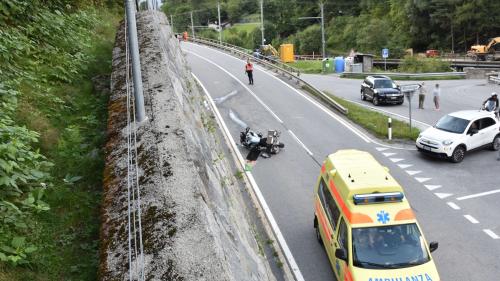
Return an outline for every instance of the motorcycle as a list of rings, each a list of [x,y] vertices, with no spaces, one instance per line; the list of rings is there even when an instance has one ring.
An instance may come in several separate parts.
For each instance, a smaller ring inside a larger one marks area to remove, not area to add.
[[[281,133],[276,130],[268,130],[267,137],[263,137],[262,133],[257,133],[251,130],[248,126],[244,132],[240,132],[240,143],[249,150],[257,146],[259,150],[263,152],[261,155],[266,158],[270,157],[271,154],[275,154],[279,153],[281,149],[285,147],[284,143],[279,142],[279,138]]]

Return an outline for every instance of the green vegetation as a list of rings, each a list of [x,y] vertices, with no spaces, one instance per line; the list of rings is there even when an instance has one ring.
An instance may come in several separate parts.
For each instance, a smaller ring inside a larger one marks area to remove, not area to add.
[[[419,73],[442,72],[447,72],[452,71],[451,67],[449,62],[433,58],[419,58],[415,56],[405,56],[400,65],[397,69],[401,72],[414,73]]]
[[[94,89],[91,78],[98,76],[103,84],[108,84],[111,67],[111,54],[118,17],[109,1],[33,1],[9,0],[0,3],[0,73],[2,77],[0,86],[0,191],[0,280],[96,280],[98,259],[98,236],[103,164],[103,146],[105,134],[107,95]]]
[[[383,114],[363,107],[333,95],[330,93],[324,92],[348,110],[347,118],[359,125],[380,138],[387,138],[388,134],[387,129],[388,116]],[[412,128],[410,133],[409,124],[405,122],[393,119],[392,122],[392,134],[394,139],[416,140],[421,131],[417,128]]]
[[[450,52],[453,44],[455,52],[465,51],[475,44],[479,34],[479,41],[484,42],[489,38],[498,36],[498,22],[500,22],[500,1],[484,0],[469,1],[461,0],[338,0],[324,2],[326,37],[328,54],[347,54],[352,48],[361,52],[379,55],[382,48],[390,48],[390,58],[403,58],[406,49],[413,48],[415,52],[422,52],[428,49],[436,49],[442,52]],[[276,47],[285,42],[296,44],[296,52],[302,54],[320,53],[321,49],[319,19],[299,19],[303,17],[315,17],[320,15],[319,1],[289,0],[266,0],[264,4],[265,38]],[[217,21],[217,0],[170,0],[162,7],[167,15],[173,15],[174,25],[178,30],[189,30],[190,20],[189,11],[194,10],[194,26]],[[235,0],[221,0],[221,14],[222,22],[236,23],[260,21],[260,12],[259,1]],[[232,41],[252,49],[257,47],[260,41],[254,41],[251,36]]]
[[[320,60],[313,60],[307,61],[303,60],[299,60],[292,63],[289,63],[290,66],[300,69],[303,73],[321,73],[322,71],[322,61]]]

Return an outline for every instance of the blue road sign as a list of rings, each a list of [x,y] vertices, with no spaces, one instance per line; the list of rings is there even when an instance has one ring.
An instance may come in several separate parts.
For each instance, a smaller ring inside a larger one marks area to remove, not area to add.
[[[385,48],[383,49],[382,50],[382,57],[384,58],[388,58],[389,54],[389,49]]]

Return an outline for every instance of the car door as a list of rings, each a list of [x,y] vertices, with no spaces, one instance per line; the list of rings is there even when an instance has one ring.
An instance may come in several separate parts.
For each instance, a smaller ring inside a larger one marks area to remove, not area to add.
[[[337,280],[345,280],[345,276],[350,274],[348,266],[349,256],[348,240],[349,234],[347,226],[343,217],[342,217],[337,228],[335,235],[335,249],[343,249],[347,255],[346,256],[346,260],[338,259],[340,258],[335,257],[334,265]],[[351,280],[353,279],[346,279]]]
[[[482,139],[479,133],[480,123],[480,119],[471,122],[466,132],[466,140],[467,150],[471,150],[476,148],[482,145]],[[479,129],[477,133],[473,133],[474,128],[475,129]]]
[[[479,133],[478,133],[481,138],[481,145],[486,145],[491,143],[498,132],[497,126],[494,125],[496,125],[496,121],[492,118],[491,117],[488,117],[480,119],[480,124]]]
[[[373,88],[374,88],[373,82],[371,81],[367,81],[367,85],[368,85],[366,92],[367,92],[367,96],[371,99],[373,99],[374,92]]]

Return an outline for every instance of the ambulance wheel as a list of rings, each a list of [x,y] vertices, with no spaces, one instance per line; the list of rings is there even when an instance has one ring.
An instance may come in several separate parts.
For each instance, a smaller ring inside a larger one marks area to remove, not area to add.
[[[314,221],[314,225],[316,236],[318,243],[322,244],[322,240],[321,235],[319,229],[317,218],[315,217]]]

